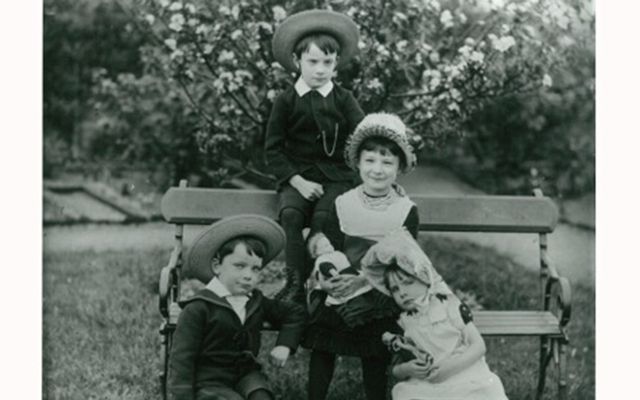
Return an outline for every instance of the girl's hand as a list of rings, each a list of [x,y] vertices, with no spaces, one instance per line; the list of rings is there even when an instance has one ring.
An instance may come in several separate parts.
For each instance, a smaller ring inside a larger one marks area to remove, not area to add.
[[[425,363],[419,360],[415,359],[398,365],[394,367],[394,374],[397,378],[401,379],[405,379],[414,378],[423,380],[428,377],[432,367]]]
[[[329,279],[319,279],[319,285],[321,289],[329,294],[329,295],[337,298],[338,296],[336,294],[343,284],[342,281],[343,275],[338,275]]]
[[[280,345],[273,348],[270,354],[270,363],[275,366],[280,367],[284,366],[288,358],[290,353],[290,349],[288,347]]]
[[[426,377],[426,380],[432,383],[437,383],[442,382],[447,379],[450,375],[450,369],[445,362],[439,362],[434,364],[429,368],[428,373]]]
[[[290,185],[296,189],[304,198],[310,201],[314,201],[321,197],[324,193],[322,185],[312,181],[304,179],[299,175],[294,175],[289,181]]]
[[[366,278],[361,276],[349,274],[344,275],[339,275],[340,279],[339,284],[335,291],[335,294],[331,295],[337,298],[346,297],[352,294],[367,284]]]

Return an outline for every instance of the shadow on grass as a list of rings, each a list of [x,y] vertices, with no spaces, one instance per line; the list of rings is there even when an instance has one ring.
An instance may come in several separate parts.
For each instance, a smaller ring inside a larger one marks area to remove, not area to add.
[[[160,269],[167,263],[169,250],[140,252],[84,252],[46,254],[44,258],[43,399],[158,399],[159,341],[158,329],[162,321],[157,308],[157,282]],[[535,309],[539,307],[539,287],[537,274],[488,249],[469,243],[428,237],[422,239],[422,245],[446,281],[454,288],[475,297],[478,303],[486,309]],[[592,287],[573,285],[573,311],[569,332],[571,341],[569,349],[569,398],[593,399],[595,382],[595,294]],[[488,338],[487,343],[487,361],[503,381],[510,399],[532,399],[536,383],[539,341],[534,338]],[[289,361],[284,370],[276,370],[265,363],[265,370],[273,379],[274,390],[283,399],[306,399],[308,351],[300,349]],[[345,357],[339,360],[329,398],[336,399],[364,400],[359,359]],[[549,366],[545,398],[556,398],[556,368]],[[265,292],[273,292],[276,278],[281,276],[278,266],[272,266],[266,279]],[[264,332],[262,361],[274,342],[274,333]]]

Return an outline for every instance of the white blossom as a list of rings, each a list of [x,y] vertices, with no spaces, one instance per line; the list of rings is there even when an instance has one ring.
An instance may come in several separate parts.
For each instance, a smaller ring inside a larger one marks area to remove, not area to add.
[[[155,16],[151,14],[147,14],[145,15],[145,19],[151,26],[155,21]]]
[[[180,2],[174,2],[170,5],[169,10],[172,11],[177,11],[182,10],[183,6],[184,5]]]
[[[484,53],[477,51],[473,51],[469,57],[472,61],[480,63],[484,61],[484,57],[485,57]]]
[[[452,111],[459,112],[460,112],[460,109],[458,104],[454,102],[453,102],[449,104],[447,108]]]
[[[272,9],[273,14],[275,21],[279,22],[280,21],[284,20],[286,18],[287,14],[284,8],[280,6],[274,6]]]
[[[177,32],[181,31],[183,26],[185,22],[185,20],[182,14],[173,14],[170,20],[169,27],[171,29]]]
[[[242,37],[242,31],[238,29],[233,32],[232,32],[230,36],[232,40],[237,40],[241,35]]]
[[[184,52],[181,50],[175,50],[171,53],[170,58],[173,60],[177,58],[180,58],[184,56]]]
[[[167,7],[170,3],[170,1],[168,0],[160,0],[160,4],[163,8]]]
[[[214,47],[213,45],[209,44],[205,44],[203,49],[203,53],[208,55],[209,54],[213,51]]]
[[[545,87],[551,87],[553,83],[553,81],[551,77],[547,74],[544,74],[542,81],[542,85]]]
[[[196,28],[196,34],[201,35],[205,35],[209,33],[210,29],[211,28],[206,25],[202,24]]]
[[[272,89],[267,92],[267,98],[271,101],[277,96],[277,92],[274,90]]]
[[[226,50],[222,50],[219,55],[218,60],[218,62],[222,62],[234,60],[235,59],[235,55],[233,52]]]
[[[367,88],[374,90],[380,89],[383,88],[383,85],[378,78],[375,78],[371,80],[366,84]]]
[[[499,38],[496,38],[495,35],[494,36],[490,36],[490,38],[492,42],[493,47],[497,50],[501,52],[505,52],[510,48],[516,44],[515,39],[511,36],[503,36]]]
[[[197,13],[196,12],[196,7],[192,4],[190,3],[185,6],[185,7],[187,10],[189,12],[193,14]]]
[[[450,11],[449,10],[445,10],[441,13],[440,17],[440,21],[443,25],[445,28],[449,28],[453,26],[453,17]]]
[[[237,4],[233,6],[231,10],[231,15],[232,13],[233,18],[237,20],[239,16],[240,10],[239,6]]]
[[[164,40],[164,44],[172,50],[176,50],[177,46],[177,42],[174,38],[171,38]]]

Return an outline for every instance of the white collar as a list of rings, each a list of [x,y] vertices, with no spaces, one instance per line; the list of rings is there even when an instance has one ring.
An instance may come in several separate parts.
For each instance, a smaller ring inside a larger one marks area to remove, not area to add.
[[[327,97],[332,90],[334,86],[332,80],[330,80],[322,86],[316,89],[312,89],[301,77],[295,83],[294,87],[298,95],[301,97],[313,90],[315,90],[320,93],[323,97]]]
[[[211,291],[221,298],[225,298],[231,296],[233,296],[232,295],[227,288],[217,277],[215,277],[206,285],[206,289],[210,290]]]

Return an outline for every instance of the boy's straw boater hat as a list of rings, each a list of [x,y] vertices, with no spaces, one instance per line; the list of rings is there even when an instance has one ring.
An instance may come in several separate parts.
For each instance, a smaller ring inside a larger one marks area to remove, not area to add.
[[[358,124],[348,141],[345,148],[345,158],[347,165],[353,169],[357,169],[359,155],[358,150],[363,141],[367,138],[372,137],[383,137],[391,140],[397,144],[403,152],[405,160],[405,165],[401,172],[406,173],[412,170],[418,162],[413,147],[410,143],[407,128],[400,118],[396,114],[382,113],[373,113],[365,116],[363,120]]]
[[[294,14],[285,19],[277,28],[273,36],[272,47],[275,59],[286,69],[293,71],[297,71],[293,58],[294,49],[299,40],[312,33],[325,33],[331,35],[339,42],[341,49],[338,60],[338,68],[345,66],[358,51],[359,33],[358,28],[352,19],[343,14],[328,10],[313,9]]]
[[[212,260],[223,244],[235,238],[241,237],[249,237],[257,239],[265,245],[266,253],[263,258],[263,265],[272,260],[283,248],[285,241],[285,235],[283,229],[272,219],[260,215],[242,214],[222,219],[214,223],[199,235],[194,241],[187,255],[185,272],[189,276],[197,279],[204,283],[208,283],[213,277]]]
[[[374,288],[391,297],[391,295],[385,284],[384,274],[389,265],[394,264],[409,275],[430,286],[430,293],[452,294],[452,292],[434,268],[431,261],[418,244],[404,227],[391,232],[377,243],[371,246],[361,261],[362,273]]]

